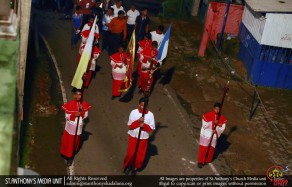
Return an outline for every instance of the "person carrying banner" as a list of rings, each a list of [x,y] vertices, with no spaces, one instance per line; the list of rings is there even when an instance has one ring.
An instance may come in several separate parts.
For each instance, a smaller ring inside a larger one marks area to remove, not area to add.
[[[145,92],[148,82],[149,77],[150,77],[150,83],[149,85],[150,89],[149,92],[151,90],[154,78],[153,79],[153,74],[157,67],[158,64],[156,60],[156,57],[158,53],[157,48],[158,45],[156,41],[153,41],[151,47],[152,48],[147,48],[138,53],[138,58],[140,62],[137,62],[141,64],[140,73],[138,68],[137,70],[138,70],[139,79],[138,84],[140,91],[141,91]],[[150,73],[152,74],[151,76],[149,76]]]
[[[88,87],[92,77],[93,72],[95,71],[96,65],[96,61],[100,55],[101,51],[99,47],[98,47],[96,43],[93,47],[93,49],[90,61],[89,61],[87,70],[86,75],[87,75],[86,80],[84,84],[85,89],[86,88]],[[85,47],[85,43],[84,45],[82,45],[79,51],[78,59],[78,63],[79,63],[82,53]]]
[[[119,91],[125,77],[126,77],[127,65],[130,59],[129,58],[129,54],[127,54],[124,50],[122,45],[120,45],[118,49],[118,52],[110,56],[112,69],[112,76],[113,80],[112,85],[112,99],[116,98],[121,96],[122,92]]]
[[[152,44],[152,38],[150,33],[149,33],[145,34],[145,35],[144,39],[139,41],[138,44],[138,49],[137,53],[139,53],[143,50],[147,48],[151,48]]]
[[[138,47],[137,56],[139,59],[140,54],[142,51],[143,50],[149,48],[151,48],[152,44],[151,35],[150,33],[147,33],[144,38],[144,39],[138,42]],[[138,75],[140,74],[141,70],[141,62],[142,61],[138,60],[137,65],[137,69]]]
[[[152,112],[148,110],[148,108],[146,105],[146,101],[144,97],[139,100],[139,104],[138,109],[136,109],[132,110],[129,117],[128,124],[127,124],[129,128],[128,135],[128,146],[126,155],[124,161],[123,165],[123,169],[125,174],[128,174],[131,169],[133,169],[132,171],[132,175],[135,175],[137,169],[140,169],[144,161],[147,149],[148,143],[149,134],[153,131],[155,130],[155,123],[154,116]],[[142,128],[140,132],[140,138],[139,136],[139,132],[140,128]],[[144,117],[142,117],[143,115],[144,112]],[[138,142],[138,138],[139,140],[139,145]],[[144,110],[144,106],[146,107]],[[137,150],[135,149],[138,148]]]
[[[66,125],[62,136],[61,147],[60,152],[63,157],[67,160],[67,166],[71,166],[74,158],[75,152],[78,150],[80,142],[80,137],[82,133],[83,124],[83,120],[88,116],[88,111],[91,107],[88,103],[82,100],[82,91],[83,90],[74,88],[72,91],[74,94],[74,100],[72,100],[66,103],[62,106],[62,108],[65,112]]]
[[[92,28],[95,17],[96,16],[93,16],[91,15],[88,22],[83,26],[81,33],[82,42],[81,45],[86,43],[88,37],[91,29]],[[99,36],[99,29],[97,23],[96,26],[94,36],[97,42],[98,42]]]
[[[215,103],[214,106],[213,110],[207,113],[205,113],[202,117],[202,125],[200,133],[199,147],[198,158],[198,167],[201,168],[207,163],[209,163],[212,161],[217,141],[220,136],[223,132],[225,128],[227,120],[220,112],[221,108],[221,103]]]
[[[101,52],[100,48],[98,46],[98,37],[99,39],[98,28],[97,30],[95,29],[94,37],[93,48],[90,61],[89,62],[87,70],[87,77],[84,86],[86,88],[88,87],[91,80],[93,71],[95,71],[96,63],[96,61],[99,56]],[[93,24],[94,19],[91,19],[94,17],[91,17],[89,22],[88,23],[89,27],[90,26],[87,30],[83,30],[81,33],[82,41],[80,45],[79,52],[77,60],[78,64],[80,60],[86,43],[89,36],[90,30],[92,28],[90,28]],[[97,28],[97,25],[96,26]]]

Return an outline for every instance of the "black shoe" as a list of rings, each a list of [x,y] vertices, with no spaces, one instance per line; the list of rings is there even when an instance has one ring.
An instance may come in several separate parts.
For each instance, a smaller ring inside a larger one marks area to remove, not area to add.
[[[136,176],[137,174],[137,169],[133,169],[131,172],[131,176]]]
[[[203,164],[201,163],[199,163],[197,164],[198,168],[202,168],[203,166]]]
[[[126,167],[123,172],[125,175],[129,175],[129,173],[131,169],[130,167]]]
[[[111,98],[113,101],[116,97],[117,96],[112,96]]]
[[[68,159],[67,162],[67,166],[72,166],[73,160],[74,159]]]
[[[138,94],[142,94],[143,92],[142,88],[139,86],[138,89]]]

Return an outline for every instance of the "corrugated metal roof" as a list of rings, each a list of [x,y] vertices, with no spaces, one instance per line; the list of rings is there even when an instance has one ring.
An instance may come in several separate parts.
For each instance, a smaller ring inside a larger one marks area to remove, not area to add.
[[[291,12],[292,14],[292,0],[245,0],[246,3],[253,11],[258,12]]]

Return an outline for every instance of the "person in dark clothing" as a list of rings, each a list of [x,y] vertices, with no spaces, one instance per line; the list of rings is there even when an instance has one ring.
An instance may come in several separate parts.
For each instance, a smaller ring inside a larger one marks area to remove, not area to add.
[[[149,9],[145,8],[143,10],[142,8],[141,15],[136,18],[135,24],[136,38],[136,42],[140,42],[139,41],[144,39],[145,35],[145,34],[149,32],[149,26],[150,20],[148,16],[148,10]]]
[[[90,13],[94,16],[97,16],[98,19],[97,24],[99,28],[99,31],[101,31],[102,27],[103,9],[101,7],[101,0],[97,0],[95,6],[91,9],[92,13]]]

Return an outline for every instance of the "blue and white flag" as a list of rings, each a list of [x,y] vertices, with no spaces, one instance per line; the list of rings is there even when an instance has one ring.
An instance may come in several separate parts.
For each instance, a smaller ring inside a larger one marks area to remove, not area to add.
[[[161,65],[163,60],[166,58],[168,50],[169,40],[171,29],[171,25],[170,25],[163,39],[159,48],[158,54],[156,59],[160,64]]]

